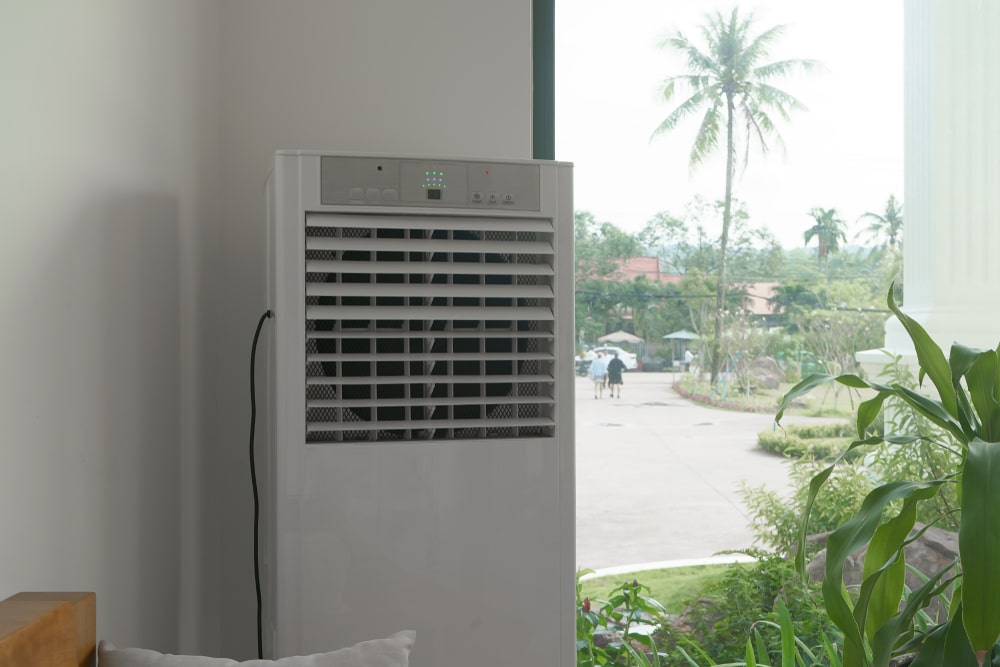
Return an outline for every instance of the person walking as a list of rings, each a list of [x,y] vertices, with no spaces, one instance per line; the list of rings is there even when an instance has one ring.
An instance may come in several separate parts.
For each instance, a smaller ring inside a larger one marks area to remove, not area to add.
[[[623,373],[627,368],[625,364],[619,357],[618,353],[616,352],[613,359],[611,359],[607,366],[607,373],[610,396],[620,398],[622,383],[623,385]]]
[[[685,349],[684,358],[684,368],[685,372],[690,372],[692,363],[694,360],[694,356],[690,349]]]
[[[603,398],[603,390],[606,377],[606,363],[602,353],[598,352],[596,356],[591,363],[589,371],[589,377],[594,383],[595,398]]]

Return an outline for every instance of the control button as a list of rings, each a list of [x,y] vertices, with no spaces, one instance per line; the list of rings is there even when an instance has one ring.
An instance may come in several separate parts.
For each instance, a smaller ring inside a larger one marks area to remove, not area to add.
[[[492,204],[496,204],[499,200],[499,195],[495,192],[490,192],[488,195],[488,203]]]
[[[354,200],[364,200],[364,190],[359,187],[352,187],[349,191],[349,199]]]
[[[368,188],[365,193],[365,199],[368,201],[376,201],[380,200],[381,196],[381,191],[377,188]]]
[[[398,201],[399,198],[397,189],[392,188],[387,188],[382,191],[381,195],[382,201]]]
[[[512,193],[504,193],[503,196],[503,200],[502,198],[504,204],[513,204],[514,202],[514,197]]]
[[[482,203],[484,199],[483,193],[477,191],[472,193],[472,201],[475,203]]]

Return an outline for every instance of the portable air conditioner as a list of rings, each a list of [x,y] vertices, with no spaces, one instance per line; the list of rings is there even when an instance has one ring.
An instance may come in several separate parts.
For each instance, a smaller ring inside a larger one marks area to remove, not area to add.
[[[274,316],[268,363],[267,551],[265,560],[267,641],[274,656],[321,652],[410,628],[416,631],[414,667],[569,666],[575,664],[573,234],[571,165],[555,162],[360,156],[311,152],[278,152],[268,183],[268,305]]]

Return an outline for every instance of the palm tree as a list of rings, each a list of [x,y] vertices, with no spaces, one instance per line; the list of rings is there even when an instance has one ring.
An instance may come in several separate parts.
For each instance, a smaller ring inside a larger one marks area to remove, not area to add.
[[[688,74],[669,77],[663,83],[663,97],[668,103],[673,100],[678,82],[692,92],[654,131],[653,137],[673,130],[682,119],[704,110],[691,152],[689,163],[692,170],[719,148],[720,134],[725,131],[726,170],[715,317],[715,337],[712,348],[711,370],[714,381],[721,361],[719,356],[726,287],[726,257],[732,210],[732,195],[738,132],[741,143],[745,142],[742,162],[746,166],[751,139],[756,138],[763,152],[768,150],[767,139],[773,137],[779,146],[782,140],[777,133],[774,114],[787,121],[791,110],[805,110],[803,104],[787,93],[771,85],[771,81],[799,69],[810,70],[818,65],[812,60],[783,60],[766,63],[769,47],[784,32],[784,26],[775,26],[755,36],[751,34],[753,15],[740,16],[738,8],[733,8],[728,17],[718,11],[706,15],[706,23],[700,27],[706,47],[701,49],[679,32],[661,42],[660,46],[675,49],[685,56],[690,70]]]
[[[876,242],[875,250],[880,252],[885,249],[887,244],[890,249],[894,249],[899,241],[901,246],[903,226],[902,204],[897,204],[894,195],[890,195],[888,199],[883,213],[865,212],[857,220],[871,219],[870,225],[858,233],[858,236],[864,234]],[[883,238],[887,241],[882,243],[876,243]]]
[[[805,246],[815,237],[818,244],[817,258],[820,263],[831,254],[835,253],[839,250],[841,242],[846,242],[846,237],[844,229],[845,223],[838,215],[835,208],[825,209],[817,207],[810,210],[809,214],[814,220],[814,224],[804,234]]]

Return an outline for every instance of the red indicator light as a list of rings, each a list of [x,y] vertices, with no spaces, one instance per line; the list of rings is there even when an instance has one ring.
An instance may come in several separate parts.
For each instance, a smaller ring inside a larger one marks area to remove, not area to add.
[[[486,175],[489,175],[489,170],[487,170],[483,173]]]

